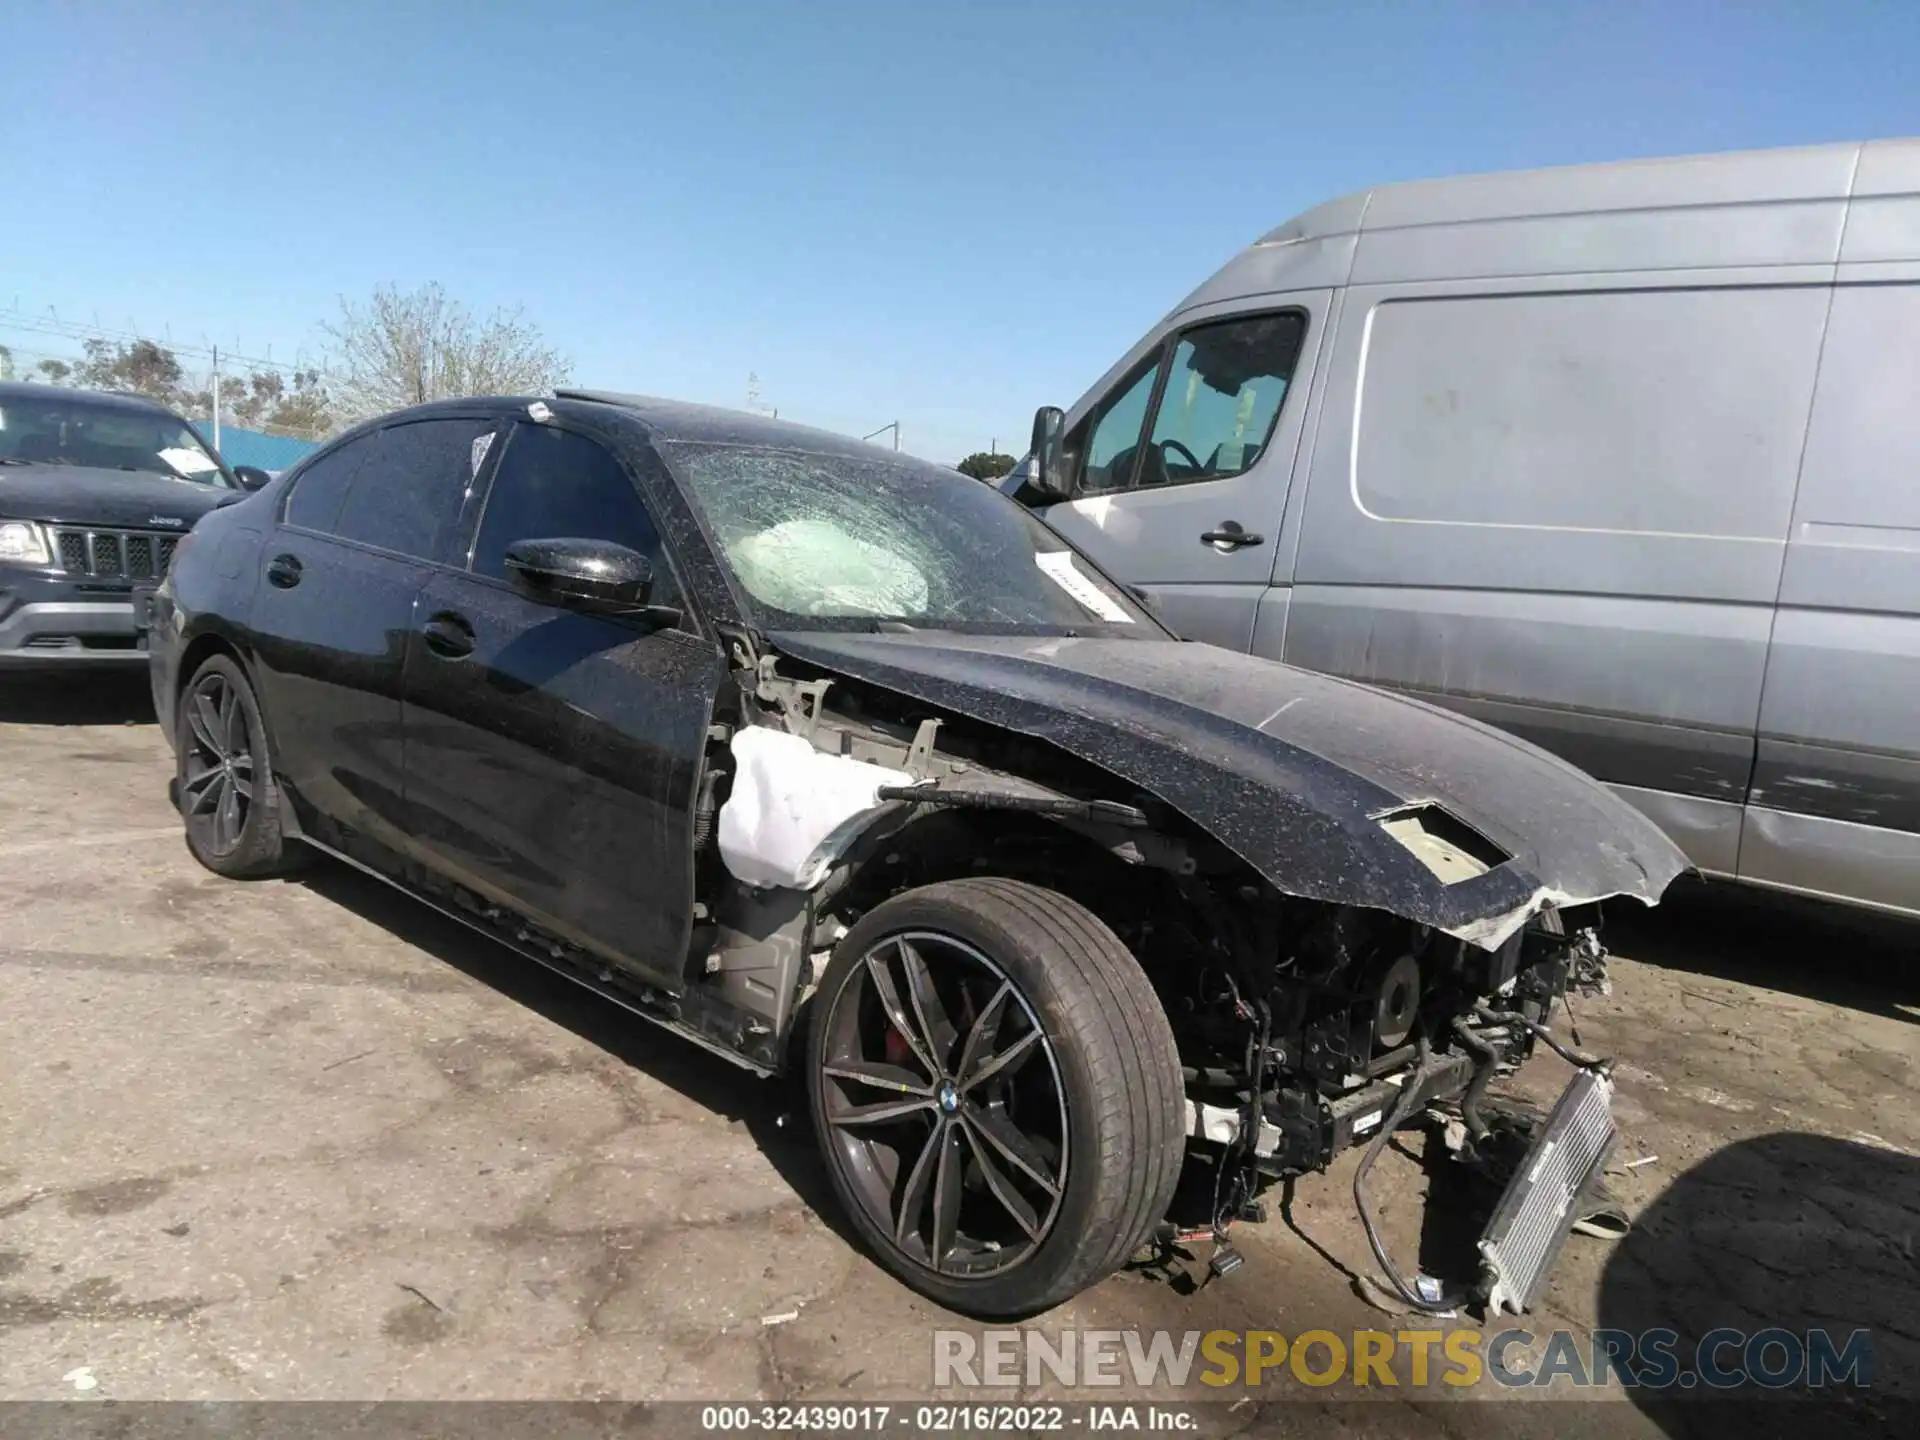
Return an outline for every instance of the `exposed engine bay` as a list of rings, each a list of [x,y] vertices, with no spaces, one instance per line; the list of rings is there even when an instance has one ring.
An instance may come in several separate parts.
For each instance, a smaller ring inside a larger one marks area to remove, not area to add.
[[[738,1046],[769,1069],[779,1065],[780,1043],[837,938],[890,895],[968,873],[1017,876],[1079,901],[1107,924],[1144,969],[1172,1027],[1183,1068],[1190,1146],[1217,1169],[1208,1232],[1216,1244],[1216,1271],[1236,1263],[1226,1233],[1265,1183],[1325,1169],[1345,1149],[1377,1141],[1431,1106],[1458,1116],[1468,1152],[1489,1133],[1479,1105],[1493,1079],[1523,1063],[1541,1041],[1602,1078],[1605,1066],[1560,1044],[1546,1025],[1569,985],[1599,982],[1605,955],[1592,928],[1568,929],[1553,906],[1541,904],[1490,948],[1388,910],[1294,897],[1164,803],[1047,744],[990,729],[887,693],[739,652],[742,711],[716,727],[698,834],[715,839],[700,863],[707,921],[693,951],[708,956],[701,991],[755,1016]],[[1376,1143],[1355,1188],[1380,1263],[1410,1308],[1439,1309],[1460,1299],[1415,1289],[1394,1270],[1367,1213],[1363,1183]],[[1520,1309],[1528,1299],[1489,1256],[1480,1299]]]

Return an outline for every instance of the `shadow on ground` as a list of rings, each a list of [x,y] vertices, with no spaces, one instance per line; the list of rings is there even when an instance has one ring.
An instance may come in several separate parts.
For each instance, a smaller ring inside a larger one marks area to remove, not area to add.
[[[87,726],[156,723],[146,667],[130,667],[126,670],[98,670],[83,674],[31,672],[0,673],[0,724]]]
[[[866,1248],[842,1214],[815,1146],[802,1086],[790,1080],[764,1080],[684,1041],[373,878],[332,860],[322,860],[301,876],[301,883],[729,1120],[739,1122],[801,1201],[855,1249]],[[1729,1211],[1718,1191],[1729,1183],[1749,1199],[1753,1221],[1727,1241],[1767,1251],[1780,1233],[1811,1244],[1816,1233],[1832,1243],[1837,1220],[1811,1225],[1804,1213],[1821,1205],[1801,1189],[1810,1176],[1837,1176],[1837,1196],[1905,1193],[1906,1247],[1849,1234],[1841,1248],[1851,1264],[1879,1254],[1902,1271],[1901,1296],[1919,1282],[1920,1163],[1892,1153],[1809,1135],[1786,1135],[1735,1145],[1674,1182],[1609,1263],[1606,1325],[1632,1329],[1675,1322],[1673,1296],[1694,1294],[1698,1283],[1687,1268],[1720,1263],[1672,1238],[1696,1222],[1711,1226]],[[1764,985],[1919,1023],[1920,1013],[1901,1005],[1920,969],[1911,957],[1920,927],[1863,915],[1839,907],[1780,902],[1751,892],[1695,886],[1653,911],[1628,906],[1608,916],[1608,944],[1640,961]],[[1420,1229],[1418,1261],[1427,1272],[1464,1283],[1477,1236],[1499,1195],[1451,1161],[1426,1166],[1434,1190]],[[1805,1281],[1783,1282],[1782,1304],[1707,1324],[1794,1325],[1783,1293],[1808,1299]],[[1178,1209],[1200,1220],[1208,1177],[1189,1174]],[[1744,1258],[1725,1262],[1762,1280],[1773,1273]],[[1193,1288],[1155,1266],[1144,1268],[1182,1294]],[[1428,1148],[1409,1133],[1404,1154],[1419,1164]],[[1893,1315],[1891,1291],[1876,1291],[1883,1309]],[[1276,1211],[1283,1198],[1277,1186],[1265,1198]]]
[[[1684,1377],[1709,1332],[1724,1326],[1750,1334],[1776,1326],[1799,1337],[1825,1329],[1841,1353],[1855,1330],[1871,1331],[1870,1387],[1830,1386],[1815,1410],[1789,1402],[1729,1408],[1713,1402],[1703,1381],[1681,1385],[1685,1400],[1652,1400],[1643,1407],[1673,1436],[1719,1436],[1736,1430],[1750,1437],[1789,1432],[1802,1435],[1911,1434],[1920,1414],[1920,1322],[1913,1303],[1920,1276],[1920,1158],[1808,1133],[1777,1133],[1731,1144],[1676,1178],[1641,1214],[1632,1232],[1614,1250],[1602,1275],[1597,1324],[1635,1334],[1660,1327],[1678,1334],[1672,1349]],[[1723,1369],[1740,1363],[1741,1347],[1731,1344],[1716,1354]],[[1776,1346],[1763,1363],[1779,1367],[1787,1353]],[[1730,1392],[1745,1401],[1765,1392],[1748,1387]],[[1810,1392],[1796,1386],[1776,1393],[1806,1398]]]
[[[716,1114],[741,1125],[802,1202],[851,1245],[864,1253],[864,1245],[845,1221],[816,1150],[802,1087],[786,1079],[764,1079],[684,1040],[370,876],[330,859],[321,859],[299,876],[299,882],[320,896],[378,924],[392,934],[560,1026]]]
[[[1657,908],[1628,903],[1607,906],[1605,936],[1609,949],[1638,961],[1757,986],[1920,1024],[1920,922],[1743,887],[1694,881],[1677,884]]]

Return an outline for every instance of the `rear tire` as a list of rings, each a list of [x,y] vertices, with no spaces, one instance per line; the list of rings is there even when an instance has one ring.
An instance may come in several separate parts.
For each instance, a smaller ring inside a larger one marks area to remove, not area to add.
[[[183,818],[188,849],[204,867],[227,878],[257,878],[290,872],[307,858],[303,848],[286,838],[282,825],[282,797],[273,775],[272,761],[256,696],[241,667],[230,656],[215,654],[201,664],[180,692],[175,723],[176,775],[172,794]]]
[[[1184,1087],[1173,1035],[1159,1000],[1135,959],[1100,919],[1066,896],[1013,879],[969,878],[909,890],[874,908],[840,941],[812,1004],[805,1055],[815,1128],[836,1193],[859,1234],[885,1266],[914,1289],[948,1308],[983,1317],[1023,1317],[1060,1303],[1112,1273],[1142,1247],[1166,1212],[1181,1170],[1185,1145]]]

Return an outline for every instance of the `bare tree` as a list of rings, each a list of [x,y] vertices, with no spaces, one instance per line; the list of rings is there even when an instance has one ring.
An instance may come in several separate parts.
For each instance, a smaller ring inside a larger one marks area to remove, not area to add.
[[[327,367],[334,412],[340,419],[355,420],[425,401],[474,395],[541,393],[565,382],[571,366],[516,309],[478,319],[434,282],[407,294],[390,285],[379,287],[364,305],[341,299],[339,319],[321,325],[332,345]]]

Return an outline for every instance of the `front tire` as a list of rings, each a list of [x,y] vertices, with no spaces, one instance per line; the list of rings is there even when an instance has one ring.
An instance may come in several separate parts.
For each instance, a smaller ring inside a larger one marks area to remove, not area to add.
[[[1146,1242],[1169,1205],[1184,1156],[1184,1091],[1175,1041],[1160,1003],[1136,960],[1100,919],[1065,896],[1012,879],[968,878],[910,890],[874,908],[841,940],[811,1006],[806,1059],[815,1128],[836,1193],[863,1239],[885,1265],[914,1289],[957,1311],[992,1318],[1029,1315],[1064,1301],[1114,1271]]]
[[[304,858],[285,836],[281,824],[282,798],[276,783],[257,699],[241,667],[227,655],[212,655],[199,666],[180,693],[175,726],[176,770],[174,796],[184,822],[188,848],[200,864],[228,878],[256,878],[289,872]]]

